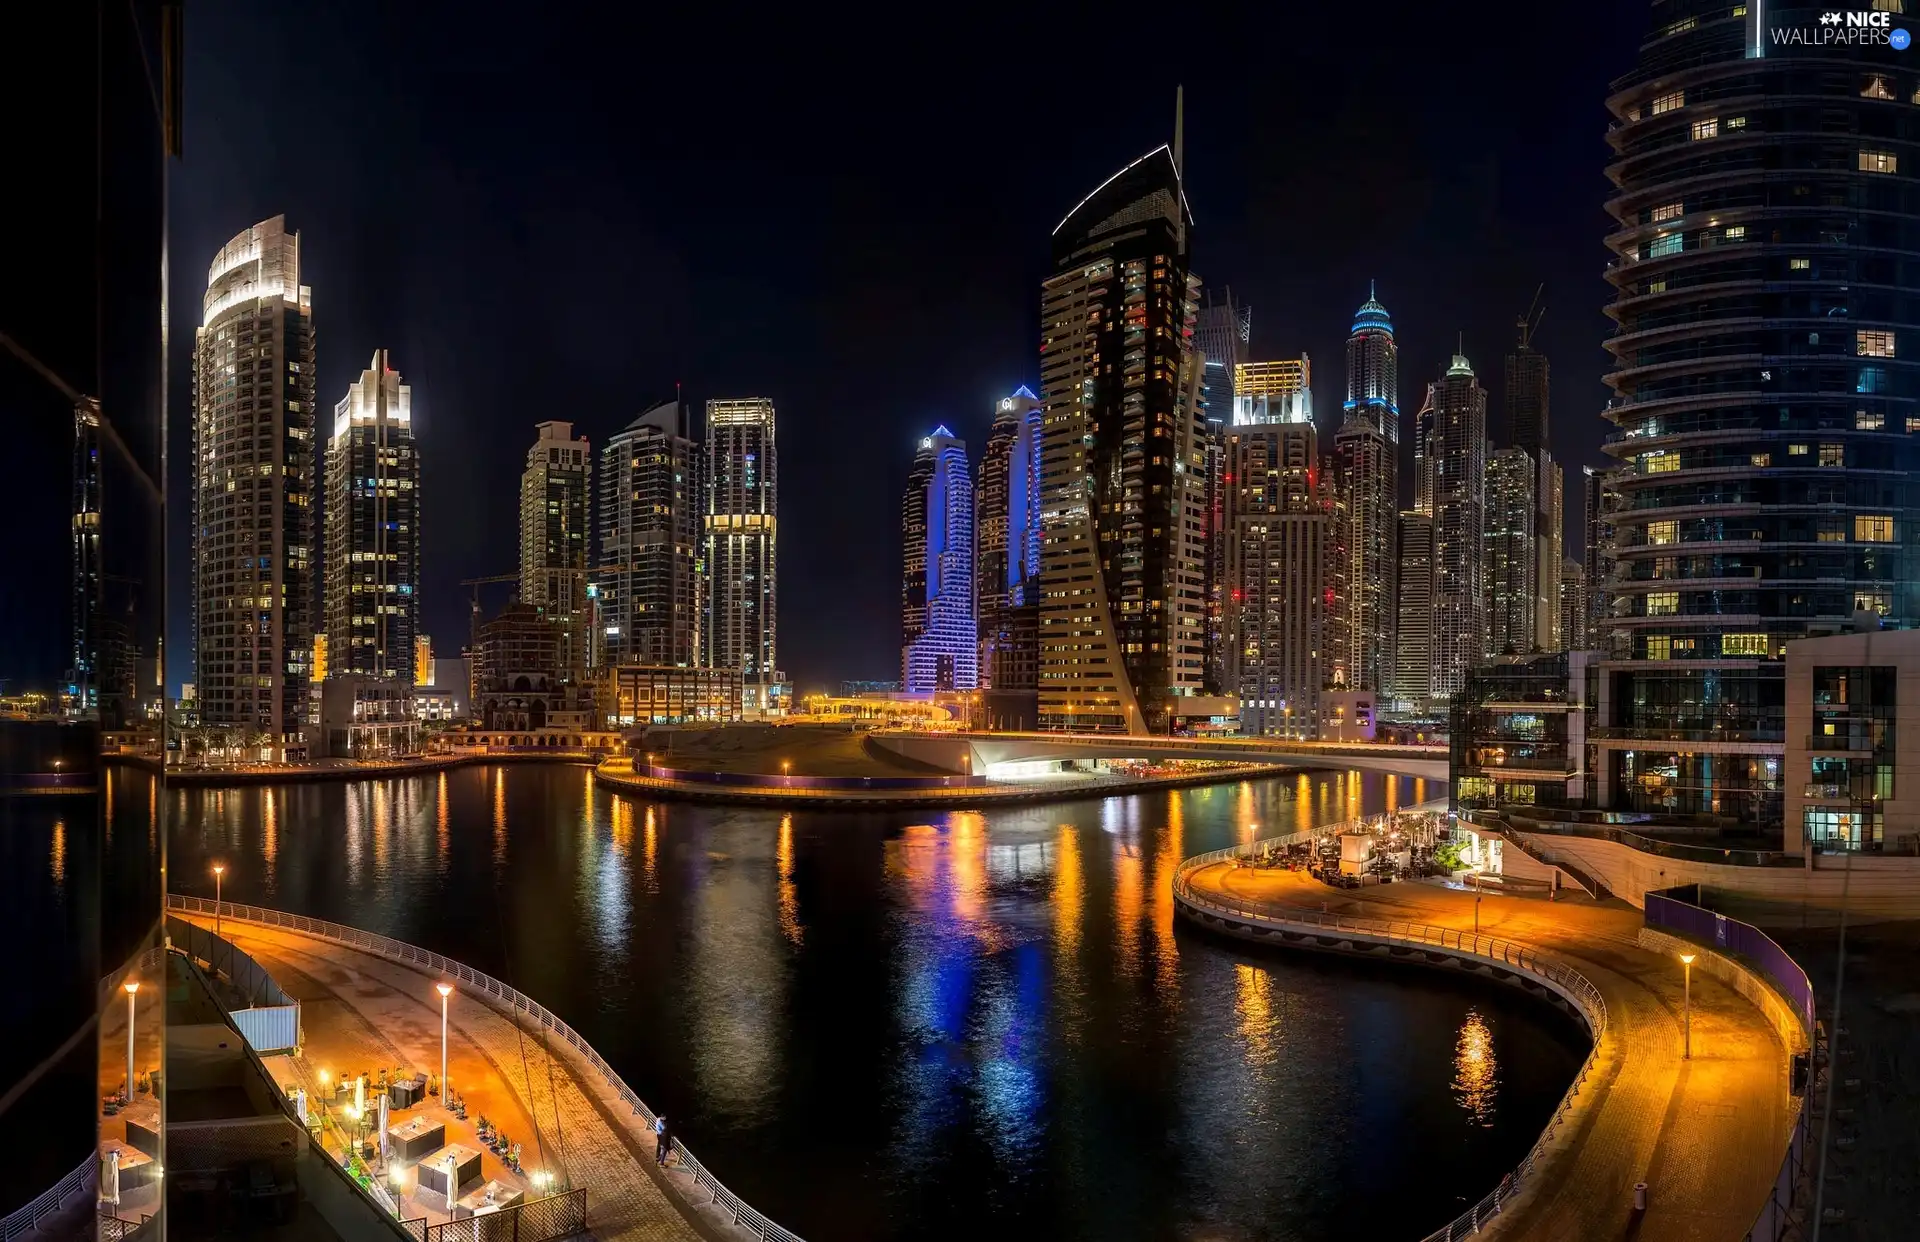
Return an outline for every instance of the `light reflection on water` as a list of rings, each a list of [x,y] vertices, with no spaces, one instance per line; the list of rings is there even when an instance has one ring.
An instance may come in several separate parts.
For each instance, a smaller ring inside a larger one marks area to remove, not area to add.
[[[983,1230],[1059,1239],[1188,1236],[1237,1240],[1421,1235],[1487,1189],[1529,1146],[1583,1051],[1521,998],[1486,994],[1436,974],[1245,950],[1176,924],[1170,882],[1181,858],[1241,839],[1423,798],[1425,784],[1337,773],[988,813],[796,814],[634,801],[600,792],[576,768],[467,768],[404,781],[176,795],[176,873],[197,878],[212,850],[228,854],[227,896],[343,921],[440,950],[524,988],[567,1017],[738,1193],[806,1237],[969,1239]],[[1464,1090],[1463,1043],[1474,1020],[1490,1076],[1484,1092]]]
[[[1473,1125],[1488,1129],[1493,1125],[1498,1095],[1498,1068],[1492,1033],[1485,1019],[1478,1010],[1469,1011],[1461,1026],[1456,1042],[1455,1071],[1452,1088],[1461,1109]]]

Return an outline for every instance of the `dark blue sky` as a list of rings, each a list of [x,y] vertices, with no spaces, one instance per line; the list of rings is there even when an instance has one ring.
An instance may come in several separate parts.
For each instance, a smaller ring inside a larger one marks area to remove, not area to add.
[[[879,27],[812,13],[807,25],[777,30],[738,16],[676,28],[640,11],[567,15],[558,6],[265,5],[199,0],[188,9],[186,159],[173,170],[174,322],[196,323],[208,259],[231,234],[278,212],[300,229],[317,330],[321,408],[328,411],[379,346],[413,386],[424,468],[425,623],[441,654],[456,654],[468,627],[463,577],[515,569],[515,483],[536,421],[568,418],[596,444],[682,381],[689,398],[768,394],[779,404],[781,469],[781,660],[800,685],[897,674],[898,501],[916,437],[943,420],[979,449],[995,397],[1036,377],[1037,300],[1050,231],[1066,209],[1118,167],[1171,136],[1174,84],[1185,82],[1195,268],[1254,307],[1255,355],[1312,354],[1322,420],[1340,401],[1344,333],[1371,277],[1400,331],[1403,405],[1446,361],[1459,331],[1499,410],[1501,357],[1537,284],[1547,284],[1541,342],[1554,364],[1554,436],[1571,475],[1598,456],[1604,368],[1605,86],[1631,66],[1647,11],[1635,2],[1472,23],[1422,5],[1390,20],[1341,5],[1304,18],[1290,5],[1138,25],[1088,14]],[[171,684],[185,677],[185,475],[175,471]],[[174,334],[175,452],[185,453],[189,329]]]

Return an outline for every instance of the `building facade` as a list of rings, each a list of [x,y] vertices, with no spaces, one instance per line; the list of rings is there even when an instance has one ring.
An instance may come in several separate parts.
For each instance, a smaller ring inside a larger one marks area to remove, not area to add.
[[[1537,594],[1535,531],[1537,467],[1531,453],[1518,446],[1493,451],[1488,458],[1485,483],[1486,521],[1484,540],[1487,624],[1483,652],[1487,656],[1527,654],[1535,649]]]
[[[1311,360],[1303,353],[1300,358],[1266,362],[1242,362],[1236,367],[1231,425],[1312,423]]]
[[[1400,557],[1398,574],[1396,639],[1393,696],[1405,711],[1422,712],[1433,696],[1433,665],[1430,633],[1433,619],[1434,525],[1431,513],[1412,510],[1401,513],[1398,534]]]
[[[301,746],[300,734],[309,720],[316,581],[316,386],[311,291],[300,283],[300,238],[277,216],[236,235],[212,260],[195,347],[193,382],[193,571],[194,675],[200,719],[207,726],[247,729],[266,738],[281,753]]]
[[[1433,511],[1433,596],[1429,637],[1434,697],[1449,699],[1463,689],[1467,671],[1484,653],[1486,582],[1484,548],[1487,461],[1486,396],[1465,356],[1458,353],[1434,387],[1434,426],[1428,461],[1432,477]]]
[[[1370,290],[1369,298],[1357,310],[1347,346],[1347,393],[1341,425],[1334,439],[1338,486],[1345,496],[1347,587],[1343,624],[1344,676],[1351,689],[1381,690],[1392,662],[1396,555],[1394,543],[1398,522],[1399,427],[1397,350],[1391,318]]]
[[[652,724],[722,723],[742,720],[743,705],[740,669],[672,666],[621,665],[611,668],[607,683],[610,699],[606,712],[610,728]]]
[[[1041,535],[1040,512],[1043,405],[1025,386],[1000,400],[978,470],[975,492],[975,594],[979,643],[978,672],[980,687],[992,695],[1033,699],[1024,715],[1037,717],[1038,665],[1038,625]]]
[[[677,400],[652,407],[608,440],[601,450],[597,482],[596,522],[599,538],[594,575],[597,633],[601,661],[612,666],[635,664],[691,667],[700,663],[704,595],[701,550],[705,514],[701,494],[700,446],[690,437],[686,407]]]
[[[1611,716],[1600,721],[1599,805],[1782,824],[1784,771],[1786,691],[1782,647],[1869,614],[1893,629],[1920,622],[1920,370],[1920,306],[1909,295],[1920,238],[1920,199],[1911,186],[1916,156],[1907,141],[1916,84],[1901,53],[1885,45],[1834,49],[1763,40],[1759,5],[1744,22],[1713,21],[1723,10],[1698,0],[1664,6],[1661,27],[1608,100],[1614,289],[1609,453],[1618,462],[1607,616]]]
[[[1310,417],[1296,416],[1289,421],[1266,418],[1236,423],[1228,435],[1228,510],[1225,534],[1227,567],[1226,690],[1239,698],[1241,732],[1251,735],[1312,739],[1321,736],[1321,696],[1329,679],[1325,643],[1325,562],[1328,518],[1316,431]]]
[[[965,442],[942,426],[921,440],[902,500],[903,567],[901,680],[908,694],[972,690],[978,687],[979,638],[975,614],[974,495]]]
[[[336,405],[325,457],[325,586],[323,603],[329,675],[359,674],[411,686],[417,679],[420,603],[419,463],[411,419],[411,388],[392,367],[387,350],[376,350],[369,365]]]
[[[1611,641],[1611,628],[1607,623],[1610,613],[1608,585],[1613,574],[1612,549],[1614,536],[1612,515],[1619,502],[1619,493],[1612,483],[1613,471],[1583,466],[1583,519],[1584,533],[1583,572],[1586,594],[1586,622],[1583,646],[1589,649],[1607,649]]]
[[[705,665],[741,670],[748,713],[756,715],[770,709],[777,673],[777,526],[778,480],[774,403],[768,398],[714,399],[707,403],[705,552],[708,598]]]
[[[1580,562],[1569,558],[1563,560],[1558,582],[1558,603],[1563,649],[1569,651],[1583,651],[1589,648],[1587,633],[1587,614],[1588,604],[1585,572]]]
[[[1191,344],[1199,286],[1187,259],[1191,220],[1174,151],[1164,145],[1118,172],[1067,214],[1053,234],[1054,273],[1042,286],[1043,497],[1040,711],[1042,728],[1164,732],[1179,696],[1199,693],[1206,680],[1206,507],[1204,418],[1201,403],[1203,360]]]
[[[537,440],[529,450],[520,488],[520,603],[536,608],[556,624],[561,655],[555,675],[567,680],[584,681],[592,643],[588,588],[592,458],[588,439],[574,436],[571,422],[549,421],[537,424]]]

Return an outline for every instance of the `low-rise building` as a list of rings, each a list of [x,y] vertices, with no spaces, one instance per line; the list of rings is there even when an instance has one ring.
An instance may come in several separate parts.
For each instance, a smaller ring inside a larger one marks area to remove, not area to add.
[[[402,679],[349,673],[333,673],[321,686],[321,725],[318,743],[309,747],[309,755],[318,758],[389,758],[419,753],[421,746],[420,722],[415,714],[412,687]]]
[[[603,683],[605,688],[603,705],[609,724],[618,727],[651,724],[711,722],[737,722],[743,718],[743,675],[740,669],[647,665],[620,665],[607,670]]]
[[[1920,817],[1920,630],[1869,630],[1785,643],[1786,709],[1784,849],[1880,851],[1899,835],[1912,834]]]
[[[1453,699],[1451,726],[1451,795],[1455,809],[1566,808],[1582,806],[1586,793],[1587,667],[1595,652],[1562,652],[1553,654],[1497,657],[1471,669],[1462,692]]]

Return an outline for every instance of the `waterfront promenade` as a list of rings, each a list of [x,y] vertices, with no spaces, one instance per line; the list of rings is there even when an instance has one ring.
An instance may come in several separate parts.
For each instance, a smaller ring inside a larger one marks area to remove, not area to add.
[[[1745,1236],[1767,1197],[1786,1149],[1794,1114],[1787,1085],[1788,1055],[1768,1019],[1742,996],[1696,969],[1692,983],[1693,1058],[1682,1060],[1683,973],[1679,962],[1639,946],[1640,914],[1618,902],[1488,894],[1479,899],[1478,931],[1536,948],[1574,968],[1599,989],[1609,1017],[1592,1077],[1542,1167],[1480,1232],[1510,1239],[1633,1238],[1638,1242],[1732,1242]],[[1218,901],[1279,919],[1305,911],[1422,923],[1471,933],[1475,927],[1475,893],[1421,882],[1336,891],[1298,872],[1249,868],[1220,861],[1193,871],[1187,880],[1199,901]],[[1644,1213],[1633,1212],[1633,1184],[1649,1183],[1649,1206]],[[1488,1184],[1507,1172],[1489,1169]]]
[[[484,1150],[482,1175],[533,1193],[535,1172],[551,1172],[557,1188],[585,1188],[591,1236],[611,1242],[726,1242],[751,1236],[710,1205],[711,1196],[678,1159],[664,1174],[655,1167],[648,1125],[564,1041],[528,1022],[517,1023],[486,997],[456,985],[448,1011],[448,1074],[468,1113],[465,1122],[446,1112],[436,1097],[415,1112],[447,1125],[447,1139],[482,1152],[472,1127],[484,1115],[522,1144],[523,1175],[515,1175]],[[441,1000],[435,989],[447,976],[300,931],[241,920],[235,911],[224,916],[222,935],[264,967],[300,1003],[304,1043],[299,1056],[266,1057],[267,1067],[282,1084],[316,1091],[321,1070],[335,1080],[360,1070],[402,1066],[439,1075]],[[444,1201],[408,1182],[403,1216],[444,1219]],[[211,915],[182,915],[211,928]]]

